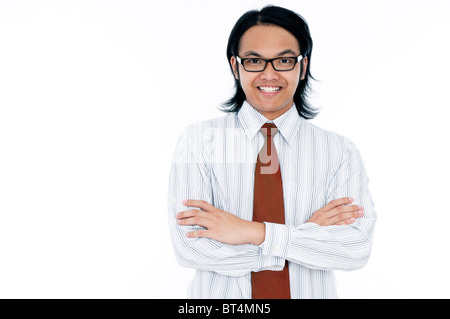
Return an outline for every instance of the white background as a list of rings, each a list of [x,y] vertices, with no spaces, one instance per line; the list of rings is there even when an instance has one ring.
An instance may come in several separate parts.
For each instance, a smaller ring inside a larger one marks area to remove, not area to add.
[[[244,12],[268,4],[263,1],[16,1],[0,0],[0,298],[183,298],[194,271],[180,267],[175,261],[168,232],[166,201],[170,161],[178,135],[187,124],[224,115],[216,108],[232,94],[233,79],[229,70],[225,52],[228,36],[235,22]],[[360,148],[371,182],[371,190],[379,216],[371,259],[366,267],[356,272],[337,272],[339,291],[341,298],[449,298],[449,191],[450,171],[449,136],[450,2],[445,0],[412,1],[384,0],[368,1],[272,1],[300,13],[308,21],[314,42],[311,65],[314,78],[312,103],[323,111],[312,123],[347,136]]]

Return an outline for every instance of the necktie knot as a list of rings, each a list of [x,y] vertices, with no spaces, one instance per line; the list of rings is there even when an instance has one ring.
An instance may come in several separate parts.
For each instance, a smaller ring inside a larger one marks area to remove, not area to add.
[[[274,136],[277,134],[278,130],[278,129],[274,123],[265,123],[261,128],[260,130],[263,134],[265,138],[268,136]]]

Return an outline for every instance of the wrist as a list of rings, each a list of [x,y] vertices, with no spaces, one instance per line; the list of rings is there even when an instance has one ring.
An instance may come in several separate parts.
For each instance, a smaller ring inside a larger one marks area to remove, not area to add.
[[[265,241],[265,224],[260,222],[251,222],[252,229],[250,233],[251,233],[251,235],[249,243],[252,244],[259,246],[260,245]]]

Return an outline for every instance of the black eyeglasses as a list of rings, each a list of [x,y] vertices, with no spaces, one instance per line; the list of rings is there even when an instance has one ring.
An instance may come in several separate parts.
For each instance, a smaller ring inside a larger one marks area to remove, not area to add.
[[[246,71],[251,72],[263,72],[267,66],[267,63],[271,63],[275,71],[289,71],[294,69],[296,64],[304,58],[301,54],[300,56],[296,57],[286,57],[270,59],[254,58],[248,58],[242,59],[238,56],[236,56],[236,60],[241,64]]]

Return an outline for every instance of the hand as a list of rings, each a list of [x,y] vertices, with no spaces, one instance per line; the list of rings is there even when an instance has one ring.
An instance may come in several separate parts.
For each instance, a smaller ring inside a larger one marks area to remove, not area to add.
[[[363,216],[363,207],[356,205],[347,205],[354,201],[354,199],[350,197],[347,197],[334,200],[329,203],[322,208],[316,211],[307,222],[315,223],[321,226],[340,225],[348,225],[354,223],[356,219]]]
[[[201,237],[208,238],[228,244],[236,245],[243,244],[252,244],[259,245],[265,240],[265,225],[262,223],[245,220],[238,217],[228,212],[221,210],[202,200],[186,200],[182,203],[187,206],[200,208],[201,210],[194,209],[180,212],[176,216],[179,225],[198,225],[207,228],[187,233],[188,238],[197,238]]]

